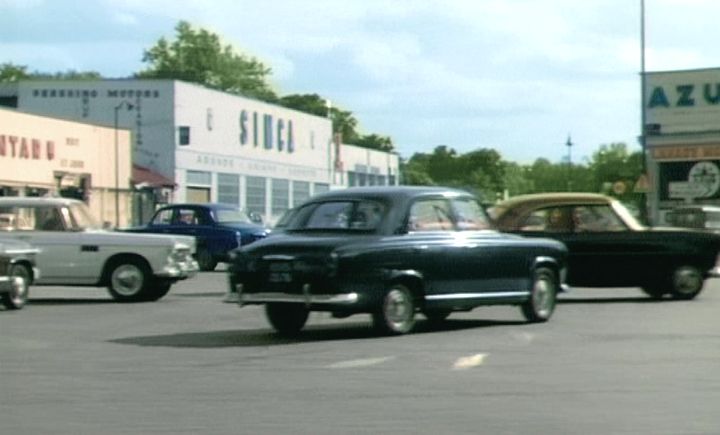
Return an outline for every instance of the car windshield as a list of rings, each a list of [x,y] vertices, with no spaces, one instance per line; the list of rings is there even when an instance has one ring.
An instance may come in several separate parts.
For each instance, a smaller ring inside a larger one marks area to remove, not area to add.
[[[612,201],[612,206],[616,213],[617,213],[627,226],[634,230],[639,230],[645,228],[635,217],[621,202],[617,201]]]
[[[373,230],[378,227],[387,208],[381,203],[369,200],[351,201],[340,200],[309,204],[299,209],[289,224],[289,230]]]
[[[240,210],[226,209],[219,209],[214,212],[215,213],[216,221],[221,224],[226,223],[252,223],[252,222],[247,214]]]
[[[67,208],[70,214],[70,218],[74,226],[78,229],[100,229],[101,227],[91,214],[87,206],[83,203],[73,203]]]

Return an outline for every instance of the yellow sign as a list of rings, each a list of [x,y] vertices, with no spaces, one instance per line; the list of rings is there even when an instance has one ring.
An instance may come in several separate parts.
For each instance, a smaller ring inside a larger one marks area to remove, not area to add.
[[[647,175],[648,174],[642,174],[638,179],[635,184],[634,188],[634,192],[639,193],[648,193],[650,190],[650,186],[649,179]]]
[[[653,147],[651,150],[652,155],[655,160],[689,160],[712,159],[720,159],[720,145],[705,145],[701,146],[663,146]]]

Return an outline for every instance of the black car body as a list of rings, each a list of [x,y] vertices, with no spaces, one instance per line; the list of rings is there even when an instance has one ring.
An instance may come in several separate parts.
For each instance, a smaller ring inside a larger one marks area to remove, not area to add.
[[[304,326],[309,311],[328,311],[338,318],[358,313],[371,313],[376,327],[386,333],[404,333],[413,329],[415,312],[420,311],[432,320],[441,320],[457,309],[466,311],[481,305],[504,304],[520,305],[528,321],[545,321],[551,316],[565,272],[566,249],[561,243],[502,234],[490,229],[487,217],[476,199],[466,192],[444,188],[410,187],[368,187],[329,192],[312,198],[297,208],[282,232],[235,251],[229,273],[231,290],[239,293],[240,304],[265,304],[269,322],[282,334],[294,334]]]
[[[225,262],[229,260],[228,253],[235,248],[249,244],[268,235],[269,231],[248,213],[230,205],[216,203],[198,204],[184,204],[179,203],[165,206],[158,209],[146,226],[124,229],[123,231],[149,233],[188,235],[196,237],[196,257],[200,271],[213,271],[219,262]]]
[[[641,287],[649,295],[658,299],[669,293],[676,299],[692,299],[701,291],[706,278],[717,275],[716,263],[720,246],[720,235],[680,228],[646,227],[640,224],[619,201],[605,195],[586,193],[547,193],[519,196],[497,204],[491,211],[496,226],[499,230],[521,234],[525,236],[552,237],[564,243],[569,251],[568,282],[571,286],[594,287]]]

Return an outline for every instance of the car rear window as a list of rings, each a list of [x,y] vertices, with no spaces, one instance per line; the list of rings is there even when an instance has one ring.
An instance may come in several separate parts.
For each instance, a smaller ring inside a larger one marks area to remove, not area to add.
[[[360,201],[331,201],[306,205],[297,211],[297,216],[290,221],[290,230],[373,230],[378,227],[385,212],[385,206],[381,203],[374,201],[362,200]]]
[[[223,209],[215,210],[216,219],[218,223],[252,223],[252,222],[247,214],[240,210]]]

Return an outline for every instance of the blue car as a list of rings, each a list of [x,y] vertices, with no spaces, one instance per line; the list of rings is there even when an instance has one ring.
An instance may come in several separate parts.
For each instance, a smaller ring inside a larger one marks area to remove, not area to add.
[[[214,203],[205,204],[171,204],[158,209],[148,224],[144,226],[131,228],[124,230],[132,232],[190,235],[196,237],[196,258],[201,271],[213,271],[219,262],[229,262],[228,252],[240,246],[244,246],[267,236],[270,231],[263,225],[259,215],[245,212],[230,205]]]

